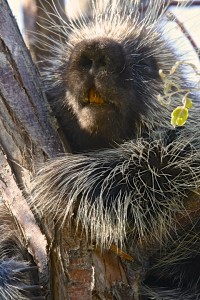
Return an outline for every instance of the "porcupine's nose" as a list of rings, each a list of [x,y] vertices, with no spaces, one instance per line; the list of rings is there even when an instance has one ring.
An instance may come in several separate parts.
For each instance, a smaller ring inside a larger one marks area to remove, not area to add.
[[[123,48],[120,44],[111,39],[101,38],[103,39],[85,40],[75,46],[73,53],[74,59],[77,63],[77,66],[79,69],[87,71],[89,74],[94,76],[98,74],[105,71],[109,73],[117,72],[118,73],[123,70],[125,62],[125,57],[124,53]]]

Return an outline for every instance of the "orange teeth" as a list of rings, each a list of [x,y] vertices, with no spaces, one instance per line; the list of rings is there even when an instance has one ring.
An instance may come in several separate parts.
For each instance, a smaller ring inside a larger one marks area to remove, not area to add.
[[[91,88],[89,91],[89,103],[102,104],[106,103],[105,102],[100,95],[95,89]]]

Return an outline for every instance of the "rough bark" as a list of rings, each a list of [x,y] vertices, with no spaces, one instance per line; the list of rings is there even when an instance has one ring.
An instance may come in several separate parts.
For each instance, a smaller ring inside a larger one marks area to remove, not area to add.
[[[63,148],[56,131],[56,122],[54,118],[50,116],[50,108],[44,96],[39,79],[39,74],[37,69],[33,64],[29,53],[25,46],[15,21],[6,2],[0,0],[0,66],[0,141],[2,149],[0,157],[1,168],[0,169],[0,190],[3,200],[11,211],[18,222],[27,243],[28,250],[33,257],[39,269],[41,285],[46,286],[49,277],[48,270],[48,258],[46,248],[46,239],[40,230],[24,198],[24,194],[28,193],[29,189],[30,179],[34,173],[37,166],[48,158],[52,157],[59,153],[63,152]],[[23,188],[24,192],[23,194],[19,187]]]

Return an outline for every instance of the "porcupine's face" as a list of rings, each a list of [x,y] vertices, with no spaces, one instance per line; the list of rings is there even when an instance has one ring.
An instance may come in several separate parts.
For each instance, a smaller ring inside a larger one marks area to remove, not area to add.
[[[77,20],[68,24],[64,23],[63,28],[57,27],[67,39],[62,43],[57,43],[55,47],[55,58],[50,60],[50,67],[44,75],[48,100],[51,104],[61,127],[72,147],[72,150],[76,152],[113,146],[115,142],[120,143],[126,140],[140,136],[149,129],[159,124],[161,119],[169,125],[169,120],[166,110],[157,102],[157,94],[163,92],[163,84],[159,74],[159,68],[168,73],[176,61],[175,56],[164,41],[157,25],[157,17],[156,13],[147,12],[147,17],[143,23],[138,1],[120,1],[121,5],[116,4],[116,1],[109,0],[107,1],[92,1],[92,7],[91,17],[85,18],[81,17]],[[159,11],[162,0],[157,0],[155,11]],[[103,9],[99,7],[98,3],[103,3]],[[87,145],[85,141],[89,141]]]
[[[68,104],[77,118],[81,128],[91,134],[98,135],[107,139],[118,141],[135,136],[140,125],[141,117],[147,114],[149,102],[148,98],[151,92],[149,88],[150,81],[160,80],[158,73],[158,67],[155,58],[146,54],[150,49],[143,47],[139,50],[135,48],[138,46],[131,41],[118,42],[111,38],[100,38],[84,39],[75,45],[72,51],[68,62],[66,79],[68,88],[67,93],[67,98]]]

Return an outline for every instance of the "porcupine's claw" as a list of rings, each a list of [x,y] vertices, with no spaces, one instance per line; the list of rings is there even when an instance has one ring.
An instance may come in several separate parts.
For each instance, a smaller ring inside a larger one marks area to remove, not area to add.
[[[19,285],[18,288],[24,291],[31,292],[41,290],[42,287],[39,285]]]
[[[36,266],[26,266],[28,267],[20,268],[15,270],[15,273],[22,273],[30,271],[36,270],[39,268]]]
[[[39,285],[32,285],[20,284],[22,285],[18,285],[18,288],[24,291],[31,292],[40,290],[42,287]]]

